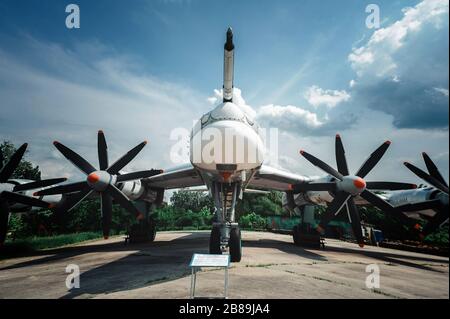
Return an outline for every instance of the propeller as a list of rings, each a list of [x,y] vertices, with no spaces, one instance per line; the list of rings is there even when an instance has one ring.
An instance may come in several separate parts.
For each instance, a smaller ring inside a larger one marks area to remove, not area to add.
[[[39,199],[24,195],[17,192],[21,192],[53,185],[65,181],[65,178],[60,178],[35,181],[17,185],[8,182],[17,168],[24,155],[28,145],[25,143],[17,149],[5,164],[4,163],[5,158],[2,151],[0,149],[0,246],[5,241],[11,205],[16,203],[34,207],[49,208],[53,205]]]
[[[114,186],[119,183],[144,178],[160,174],[163,170],[148,170],[119,175],[119,171],[135,158],[147,143],[146,141],[139,144],[124,155],[111,165],[109,165],[108,158],[107,145],[104,133],[100,130],[98,133],[98,149],[99,171],[87,161],[69,148],[59,142],[55,141],[53,144],[72,164],[81,170],[87,176],[85,181],[61,185],[37,192],[35,195],[72,194],[66,198],[61,207],[59,207],[59,211],[69,211],[75,207],[86,198],[94,192],[100,194],[101,200],[102,223],[103,235],[106,240],[109,236],[110,228],[112,217],[112,199],[116,202],[139,220],[144,219],[144,214],[137,209],[121,190]]]
[[[404,212],[412,212],[431,209],[435,211],[436,213],[426,224],[421,233],[421,237],[423,238],[432,233],[448,220],[449,216],[449,189],[448,184],[443,177],[437,167],[428,155],[427,153],[423,152],[422,155],[428,171],[428,173],[410,163],[406,162],[403,164],[416,175],[438,190],[440,191],[433,199],[421,202],[403,205],[396,208]]]
[[[313,164],[335,178],[335,181],[324,183],[307,183],[294,185],[294,192],[317,191],[330,191],[335,195],[333,200],[325,211],[319,224],[316,228],[318,232],[323,233],[326,226],[342,209],[346,208],[352,226],[355,237],[360,247],[364,247],[364,241],[361,228],[360,216],[354,200],[355,196],[360,196],[373,205],[386,212],[398,217],[402,215],[397,209],[383,199],[371,191],[374,190],[386,190],[413,189],[418,187],[414,184],[391,182],[368,182],[364,180],[366,176],[378,163],[387,150],[391,143],[389,140],[385,142],[373,152],[357,171],[355,175],[350,175],[348,167],[344,147],[341,138],[337,133],[335,141],[335,153],[337,165],[337,170],[314,156],[302,150],[300,154]]]

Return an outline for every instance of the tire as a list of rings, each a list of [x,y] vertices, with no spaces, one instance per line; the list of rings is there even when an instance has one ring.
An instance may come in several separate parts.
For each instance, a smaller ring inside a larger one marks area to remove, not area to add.
[[[148,222],[148,238],[150,242],[153,242],[155,240],[156,236],[156,223],[153,218],[150,218]]]
[[[132,225],[129,233],[130,243],[137,243],[152,242],[155,240],[156,234],[156,225],[155,221],[151,218],[148,220],[141,221],[137,224]]]
[[[300,245],[299,232],[299,226],[297,225],[296,224],[293,228],[293,240],[295,245]]]
[[[219,227],[213,227],[211,231],[209,247],[209,253],[212,254],[222,254],[220,243],[221,238],[220,229]]]
[[[240,262],[241,260],[242,254],[241,233],[240,228],[238,227],[233,227],[230,231],[229,248],[230,258],[231,262]]]

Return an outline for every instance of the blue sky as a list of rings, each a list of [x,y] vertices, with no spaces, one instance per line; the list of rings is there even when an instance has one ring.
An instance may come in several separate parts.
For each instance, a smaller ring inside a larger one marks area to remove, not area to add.
[[[69,1],[1,0],[0,5],[0,92],[2,107],[0,135],[17,143],[28,141],[32,142],[29,156],[43,167],[45,175],[65,174],[76,175],[51,147],[51,140],[58,138],[95,160],[95,131],[104,128],[117,156],[144,138],[154,142],[135,167],[168,166],[170,133],[173,128],[186,127],[213,106],[207,101],[222,84],[223,45],[226,28],[231,25],[235,33],[235,86],[241,90],[245,105],[251,106],[262,125],[280,128],[282,166],[306,174],[320,173],[297,157],[298,148],[305,148],[333,163],[333,136],[337,131],[341,132],[356,169],[369,153],[386,139],[399,140],[390,159],[383,161],[385,168],[373,173],[382,178],[391,177],[414,180],[401,166],[403,159],[419,163],[420,151],[428,151],[448,173],[448,1],[376,1],[381,11],[381,25],[379,30],[368,29],[365,25],[367,2],[358,0],[332,1],[214,1],[198,0],[74,1],[81,9],[81,29],[70,30],[65,27],[65,8]]]

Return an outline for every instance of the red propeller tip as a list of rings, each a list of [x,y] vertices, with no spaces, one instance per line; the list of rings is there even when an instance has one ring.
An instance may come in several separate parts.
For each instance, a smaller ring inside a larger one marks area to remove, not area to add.
[[[161,172],[159,173],[164,173],[164,170],[162,169],[158,170]]]
[[[364,248],[365,244],[364,246],[364,243],[359,243],[359,247],[362,248]]]
[[[144,214],[140,212],[139,212],[136,218],[138,219],[136,220],[143,220],[144,218]]]
[[[143,142],[145,146],[147,143],[148,145],[148,141],[146,140]]]
[[[385,142],[385,144],[390,145],[392,142],[388,140],[388,141]]]
[[[302,155],[306,152],[304,150],[300,150],[300,154]]]
[[[415,224],[414,227],[414,229],[419,230],[421,230],[421,225],[419,224]]]
[[[104,236],[104,240],[107,240],[109,237],[108,236]]]
[[[52,204],[52,203],[48,205],[48,208],[51,209],[55,207],[55,204]]]
[[[36,197],[39,196],[39,192],[34,192],[33,195],[34,196]]]
[[[91,183],[95,183],[99,181],[100,177],[95,173],[92,173],[88,175],[87,180]]]
[[[99,134],[103,134],[103,130],[99,130],[98,132]]]
[[[53,145],[55,145],[60,144],[58,141],[53,141]]]
[[[293,188],[294,188],[292,184],[288,184],[288,190],[293,190]]]
[[[336,134],[336,138],[341,138],[340,134]]]
[[[366,183],[362,178],[358,178],[353,181],[354,187],[355,185],[358,189],[362,189],[366,187]]]
[[[417,189],[417,185],[415,184],[411,184],[411,189]]]

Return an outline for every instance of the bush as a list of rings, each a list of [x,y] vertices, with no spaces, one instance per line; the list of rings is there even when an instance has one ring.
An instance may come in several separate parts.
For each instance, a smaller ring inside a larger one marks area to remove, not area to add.
[[[253,213],[251,213],[247,215],[241,216],[240,221],[241,228],[246,229],[257,230],[266,229],[267,223],[266,218],[263,217],[256,214],[252,212]]]

